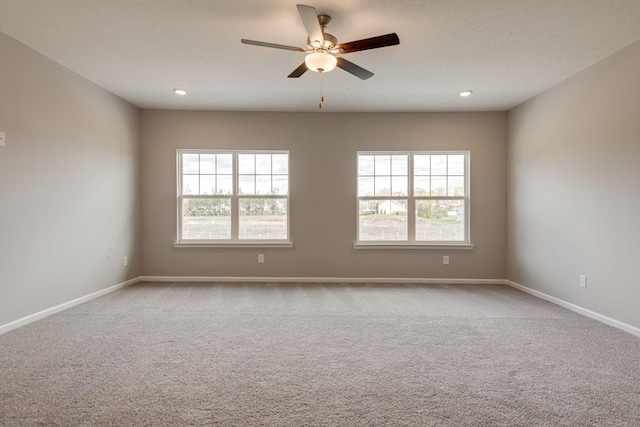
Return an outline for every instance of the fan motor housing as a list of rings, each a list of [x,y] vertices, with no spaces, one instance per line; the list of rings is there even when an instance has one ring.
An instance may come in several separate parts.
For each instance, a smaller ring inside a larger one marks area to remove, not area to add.
[[[337,39],[336,37],[332,35],[327,33],[323,33],[324,43],[325,44],[319,48],[326,49],[331,49],[337,45]],[[307,38],[307,46],[311,49],[313,45],[308,37]]]
[[[334,47],[337,43],[337,39],[336,37],[332,35],[327,33],[323,33],[323,38],[324,36],[325,42],[330,41],[331,45],[327,47],[330,48]]]

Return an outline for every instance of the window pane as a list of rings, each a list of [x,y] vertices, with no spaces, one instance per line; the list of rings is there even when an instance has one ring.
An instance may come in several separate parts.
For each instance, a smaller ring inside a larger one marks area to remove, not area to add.
[[[238,162],[239,174],[255,174],[255,154],[238,154]]]
[[[184,153],[182,156],[182,174],[199,174],[199,154],[190,154]]]
[[[364,197],[370,196],[374,196],[374,177],[360,177],[358,183],[359,183],[358,190],[358,195]]]
[[[375,176],[375,196],[387,196],[391,195],[391,176]]]
[[[200,174],[215,174],[216,159],[216,154],[200,154]]]
[[[374,155],[359,155],[358,158],[358,175],[362,176],[363,175],[374,175]]]
[[[414,196],[430,196],[430,176],[414,176]]]
[[[447,155],[432,155],[431,158],[431,175],[447,175]]]
[[[287,239],[287,199],[280,199],[269,198],[267,199],[239,199],[239,238],[251,240],[268,240]]]
[[[465,241],[464,230],[464,201],[460,200],[416,200],[416,241]]]
[[[251,195],[255,194],[255,175],[239,175],[239,183],[238,194]]]
[[[431,171],[430,164],[431,155],[414,155],[414,175],[430,175]]]
[[[259,174],[256,178],[256,193],[254,194],[261,195],[270,195],[272,190],[271,187],[271,175],[263,176]]]
[[[375,175],[391,175],[391,155],[375,155]]]
[[[408,175],[408,155],[393,155],[392,158],[392,175]]]
[[[233,173],[232,168],[233,170],[232,163],[232,154],[217,154],[217,174],[227,174],[229,175]]]
[[[392,176],[392,196],[407,196],[408,186],[408,178],[405,176]]]
[[[271,159],[271,154],[257,154],[256,157],[256,174],[272,174]]]
[[[407,200],[377,200],[375,201],[359,201],[359,240],[364,241],[407,241]]]
[[[464,175],[464,163],[465,155],[448,155],[448,175]]]
[[[232,195],[233,193],[232,175],[217,175],[217,195]]]
[[[182,238],[185,239],[207,240],[212,239],[230,239],[231,235],[231,204],[230,199],[183,199],[182,214]]]
[[[448,191],[447,196],[464,196],[464,176],[448,176]]]
[[[273,184],[272,185],[272,193],[275,195],[288,195],[288,175],[279,176],[275,174],[272,179]]]
[[[446,176],[431,176],[431,196],[446,196],[447,180]]]
[[[199,175],[183,175],[182,180],[182,194],[199,194]]]
[[[215,189],[215,175],[200,175],[200,192],[197,194],[208,195],[212,195],[216,194]]]
[[[288,194],[288,155],[284,154],[238,154],[240,175],[239,178],[239,194],[266,195],[284,195]]]
[[[289,156],[286,154],[273,154],[273,173],[278,174],[285,174],[285,175],[289,173]]]

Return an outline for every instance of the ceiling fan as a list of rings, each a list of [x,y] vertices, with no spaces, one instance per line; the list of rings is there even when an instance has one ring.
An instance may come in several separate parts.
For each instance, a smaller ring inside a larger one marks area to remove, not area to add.
[[[314,7],[298,4],[297,8],[308,34],[307,42],[305,47],[297,47],[245,39],[241,39],[241,43],[251,45],[281,49],[306,53],[305,61],[290,74],[288,78],[297,78],[301,76],[308,70],[323,73],[331,71],[338,67],[359,78],[365,80],[373,76],[373,73],[349,61],[338,55],[395,45],[399,45],[399,39],[396,33],[393,33],[346,43],[338,43],[336,37],[324,31],[331,19],[328,15],[318,15]]]

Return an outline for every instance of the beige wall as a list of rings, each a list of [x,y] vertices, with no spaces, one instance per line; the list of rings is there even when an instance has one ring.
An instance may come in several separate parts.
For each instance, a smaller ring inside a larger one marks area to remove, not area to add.
[[[260,113],[146,111],[142,112],[143,275],[162,276],[314,277],[465,278],[504,279],[505,273],[506,113],[404,114]],[[356,154],[357,150],[471,150],[471,237],[475,250],[353,250],[356,234]],[[291,233],[294,244],[292,249],[253,249],[173,248],[176,237],[176,152],[178,148],[271,149],[290,149],[291,179]],[[265,253],[265,264],[257,264],[257,253]],[[442,265],[442,254],[450,255],[450,266]]]
[[[0,32],[0,131],[6,132],[7,147],[0,147],[0,325],[114,285],[139,275],[140,256],[138,247],[139,233],[139,110],[12,39]],[[129,267],[123,267],[123,258],[127,254],[130,259]]]
[[[640,282],[638,275],[640,228],[637,222],[640,205],[640,77],[640,43],[635,43],[508,113],[508,279],[640,328]],[[586,290],[579,287],[579,274],[589,276]]]

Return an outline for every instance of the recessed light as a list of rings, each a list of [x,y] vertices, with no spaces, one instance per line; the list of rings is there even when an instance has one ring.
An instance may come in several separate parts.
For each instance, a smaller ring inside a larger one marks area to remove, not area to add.
[[[186,95],[186,91],[184,89],[176,88],[172,90],[174,91],[174,93],[178,95]]]
[[[470,96],[473,92],[473,90],[463,90],[465,91],[461,91],[459,95],[462,97],[466,97]]]

